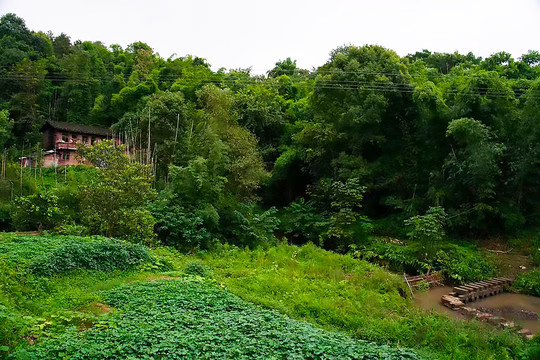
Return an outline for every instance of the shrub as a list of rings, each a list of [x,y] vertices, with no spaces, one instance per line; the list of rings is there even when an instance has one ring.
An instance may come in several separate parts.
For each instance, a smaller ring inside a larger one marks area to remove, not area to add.
[[[135,267],[147,262],[151,261],[147,248],[141,245],[129,243],[117,240],[108,240],[88,241],[74,241],[63,244],[52,251],[37,258],[30,264],[30,267],[35,274],[48,276],[58,273],[73,270],[79,268],[103,271],[110,271],[118,269],[123,270]]]
[[[13,225],[12,222],[12,204],[10,203],[2,203],[0,209],[0,231],[9,231],[11,230]]]
[[[131,161],[125,154],[123,145],[115,146],[112,140],[98,142],[92,146],[79,145],[78,154],[83,157],[99,169],[99,175],[96,180],[82,187],[84,196],[81,203],[82,211],[82,220],[91,230],[97,233],[104,233],[112,237],[119,237],[138,242],[151,243],[154,237],[152,233],[155,221],[145,207],[155,197],[155,191],[152,187],[153,175],[150,166]]]
[[[513,286],[514,289],[521,293],[536,296],[540,296],[540,270],[534,270],[536,271],[527,272],[520,274],[514,283]]]
[[[293,202],[287,207],[282,209],[279,214],[280,224],[280,229],[290,242],[299,245],[309,242],[318,243],[319,235],[323,232],[327,231],[328,221],[326,221],[324,216],[318,213],[312,201],[306,201],[302,198]]]
[[[418,243],[412,243],[406,246],[402,245],[378,241],[367,245],[353,248],[355,257],[386,266],[392,270],[412,274],[417,274],[424,273],[431,269],[431,271],[441,271],[444,277],[451,282],[462,283],[486,279],[495,275],[495,270],[491,264],[483,258],[481,254],[475,247],[445,243],[439,244],[439,250],[431,257],[420,257],[424,248],[422,244]]]
[[[531,252],[530,256],[532,260],[534,266],[536,267],[540,266],[540,234],[539,232],[531,241]]]
[[[209,270],[207,266],[201,261],[191,261],[186,264],[186,266],[184,271],[186,274],[193,275],[197,275],[203,277],[207,277],[209,274]]]
[[[150,245],[154,243],[156,238],[154,231],[155,218],[152,215],[149,210],[141,208],[134,209],[124,209],[120,211],[121,217],[118,222],[117,237],[135,243],[140,243]]]
[[[277,242],[274,233],[279,225],[279,220],[275,215],[277,211],[274,207],[265,211],[261,211],[255,206],[239,203],[237,207],[238,209],[233,211],[232,222],[232,233],[236,238],[236,245],[254,247],[258,245],[271,245]]]
[[[457,244],[444,244],[436,254],[432,263],[434,268],[441,271],[446,279],[452,282],[461,284],[473,281],[484,280],[494,276],[496,272],[492,264],[483,258],[480,252],[476,248],[456,245]]]
[[[68,217],[73,220],[78,222],[80,220],[81,210],[81,191],[80,184],[76,183],[74,184],[59,184],[51,191],[57,199],[58,207],[65,217]]]
[[[215,210],[211,205],[206,206],[204,210],[192,209],[190,210],[186,207],[172,203],[169,199],[163,198],[155,202],[151,206],[151,210],[157,221],[158,236],[160,241],[165,245],[172,246],[178,249],[186,251],[192,250],[195,248],[208,249],[211,244],[212,234],[208,228],[217,223],[219,216]]]
[[[381,242],[377,241],[367,245],[356,247],[350,247],[353,251],[353,256],[355,257],[387,267],[394,271],[405,272],[411,274],[417,274],[425,272],[430,268],[430,264],[428,262],[420,260],[418,257],[418,246],[402,246],[394,244]]]
[[[14,225],[17,230],[23,231],[43,229],[51,229],[60,224],[63,219],[63,215],[58,206],[57,202],[58,198],[54,195],[48,194],[39,193],[19,198],[15,201],[15,205],[12,216]]]
[[[314,201],[328,219],[328,225],[327,230],[320,235],[320,242],[327,249],[343,252],[348,251],[350,245],[360,243],[367,239],[367,235],[372,232],[371,220],[365,216],[360,214],[363,197],[366,187],[360,185],[360,180],[357,178],[350,178],[345,181],[334,181],[327,178],[323,178],[318,183],[313,196]]]
[[[429,256],[432,256],[442,240],[444,236],[444,226],[446,214],[443,208],[438,206],[429,208],[425,215],[418,215],[405,220],[404,224],[410,229],[407,235],[408,235],[411,240],[419,242]]]
[[[82,236],[86,236],[90,234],[89,230],[86,226],[80,225],[73,223],[65,223],[54,229],[55,234],[63,235]]]

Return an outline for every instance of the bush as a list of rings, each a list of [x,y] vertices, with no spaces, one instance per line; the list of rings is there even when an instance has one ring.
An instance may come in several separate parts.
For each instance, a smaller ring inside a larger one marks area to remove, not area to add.
[[[277,241],[274,234],[279,225],[279,220],[275,215],[277,210],[274,208],[264,211],[259,210],[256,206],[239,203],[233,212],[231,221],[232,233],[236,237],[235,244],[241,246],[255,247],[259,245],[275,245]]]
[[[83,222],[95,233],[105,233],[111,237],[119,237],[135,242],[152,243],[154,238],[153,231],[155,220],[146,208],[148,202],[154,198],[156,192],[152,187],[153,175],[150,166],[131,161],[125,154],[123,145],[115,146],[111,140],[99,142],[92,146],[86,146],[79,144],[78,154],[83,157],[99,169],[99,175],[96,180],[82,187],[83,197],[81,204]]]
[[[366,187],[360,185],[360,180],[357,178],[350,178],[345,181],[334,181],[328,178],[324,178],[319,181],[313,194],[313,198],[318,208],[323,210],[323,214],[328,218],[328,226],[326,231],[320,235],[320,241],[324,248],[340,252],[347,252],[350,245],[358,244],[364,242],[373,229],[370,219],[360,214],[363,197]]]
[[[426,214],[421,216],[419,215],[412,217],[404,221],[404,224],[410,229],[407,235],[412,241],[416,241],[420,243],[428,256],[432,256],[444,237],[444,226],[446,214],[442,207],[430,207]]]
[[[430,263],[418,259],[419,246],[404,246],[377,241],[367,245],[356,247],[357,246],[351,247],[354,257],[358,258],[384,266],[386,266],[394,271],[401,272],[412,274],[426,273],[430,267]]]
[[[43,255],[35,259],[29,266],[35,274],[49,276],[54,274],[73,270],[79,268],[102,271],[123,270],[135,267],[151,260],[150,256],[146,247],[117,240],[108,240],[88,241],[72,241],[55,248],[52,252]]]
[[[534,271],[522,273],[518,277],[514,283],[513,286],[514,289],[521,293],[530,295],[535,296],[540,296],[540,270],[534,270]]]
[[[203,277],[207,277],[209,274],[209,270],[207,266],[201,261],[191,261],[186,264],[186,266],[184,271],[186,274],[193,275],[197,275]]]
[[[540,234],[539,232],[531,241],[531,252],[530,256],[535,267],[539,267],[540,265]]]
[[[195,248],[207,249],[211,246],[212,234],[208,228],[213,228],[212,224],[217,224],[219,216],[213,207],[209,205],[202,210],[196,209],[189,209],[183,206],[174,204],[168,198],[161,198],[151,205],[151,210],[157,221],[158,237],[161,242],[165,245],[172,246],[180,250],[189,251]]]
[[[15,202],[15,206],[12,213],[14,227],[18,230],[25,231],[43,229],[51,229],[59,225],[62,221],[64,217],[58,206],[58,199],[56,195],[38,193],[28,196],[18,198]]]
[[[0,231],[8,231],[12,230],[12,204],[10,203],[2,203],[0,209]]]
[[[280,224],[280,229],[290,242],[299,245],[309,242],[318,243],[320,234],[328,230],[328,222],[322,214],[318,213],[312,201],[306,201],[302,198],[291,203],[289,206],[282,209],[279,214]]]
[[[473,247],[467,247],[454,244],[444,244],[436,254],[433,264],[434,269],[440,270],[446,279],[454,283],[458,283],[463,284],[469,282],[483,280],[493,277],[496,273],[493,265],[483,258],[480,252]]]
[[[151,245],[155,242],[156,236],[154,232],[155,219],[152,215],[149,210],[140,208],[134,209],[124,209],[120,212],[121,216],[118,222],[117,235],[118,238],[124,239],[133,243],[140,243],[148,245]]]
[[[65,223],[54,229],[54,233],[61,235],[83,236],[91,235],[89,230],[86,226],[80,225],[73,223]]]
[[[431,271],[441,271],[444,277],[448,280],[455,283],[463,283],[481,280],[489,278],[495,275],[495,270],[491,264],[483,258],[480,252],[474,246],[464,246],[448,243],[439,244],[439,250],[431,257],[425,257],[423,244],[414,242],[406,246],[398,244],[377,241],[367,245],[354,248],[354,256],[368,261],[377,263],[381,265],[386,266],[392,270],[412,274],[417,274],[424,273],[431,269]]]

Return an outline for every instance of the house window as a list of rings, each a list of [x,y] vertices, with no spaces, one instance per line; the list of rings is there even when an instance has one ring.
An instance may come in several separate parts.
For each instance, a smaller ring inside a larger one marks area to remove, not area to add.
[[[91,145],[94,145],[96,139],[93,137],[91,137]]]
[[[62,160],[67,161],[70,159],[70,154],[67,152],[63,152],[62,155]]]
[[[64,142],[68,142],[69,140],[69,135],[67,133],[63,133],[62,136],[62,141]]]
[[[82,136],[82,142],[87,145],[88,145],[88,137],[86,136]]]

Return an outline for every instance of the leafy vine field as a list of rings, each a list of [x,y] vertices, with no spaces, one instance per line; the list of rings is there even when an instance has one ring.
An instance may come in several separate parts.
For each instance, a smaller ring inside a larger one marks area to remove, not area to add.
[[[73,328],[55,340],[48,341],[29,352],[24,351],[19,354],[36,359],[68,358],[73,359],[184,359],[188,358],[197,359],[418,359],[414,352],[361,342],[344,335],[321,330],[308,323],[291,320],[275,311],[258,308],[229,293],[201,280],[183,279],[135,283],[122,286],[104,294],[105,302],[117,309],[117,313],[94,325],[93,329],[81,333]]]

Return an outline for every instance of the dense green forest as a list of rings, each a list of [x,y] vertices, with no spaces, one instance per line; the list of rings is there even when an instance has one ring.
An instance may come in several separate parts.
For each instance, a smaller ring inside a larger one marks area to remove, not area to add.
[[[418,52],[404,57],[378,46],[342,46],[331,52],[328,62],[313,70],[299,69],[291,59],[281,60],[264,76],[250,74],[250,69],[212,71],[206,60],[193,56],[162,59],[149,45],[138,42],[126,47],[87,41],[71,41],[70,36],[30,31],[16,14],[6,14],[0,20],[0,73],[1,143],[15,161],[21,150],[39,147],[41,127],[47,119],[111,127],[124,142],[148,150],[157,197],[149,208],[163,231],[159,232],[163,241],[189,247],[209,247],[216,238],[247,245],[275,234],[275,230],[295,243],[313,241],[341,252],[370,232],[386,235],[403,235],[403,220],[437,206],[444,208],[447,233],[463,237],[482,237],[499,234],[512,235],[518,230],[536,225],[540,201],[539,53],[533,50],[517,59],[502,51],[484,59],[470,54]],[[240,225],[251,230],[237,230]]]
[[[328,62],[314,69],[300,69],[292,59],[279,60],[265,75],[252,74],[250,69],[212,69],[207,60],[194,56],[162,58],[148,44],[137,42],[125,47],[71,39],[69,35],[31,31],[14,13],[0,17],[0,231],[38,232],[40,236],[8,234],[0,235],[0,358],[181,358],[185,355],[203,358],[290,358],[413,359],[420,358],[477,359],[529,359],[540,354],[539,336],[529,342],[510,329],[494,331],[492,326],[478,321],[464,322],[416,308],[401,275],[439,271],[448,285],[503,276],[518,277],[511,290],[540,297],[540,223],[540,53],[532,50],[516,59],[503,51],[484,59],[473,54],[419,52],[402,57],[380,46],[342,46],[330,51]],[[77,150],[91,165],[42,168],[42,126],[50,120],[106,127],[124,144],[104,140]],[[508,265],[501,254],[480,245],[484,240],[518,254],[520,267]],[[36,159],[32,167],[21,167],[20,156]],[[183,336],[192,336],[186,343],[175,343]],[[194,332],[177,333],[193,326]]]

